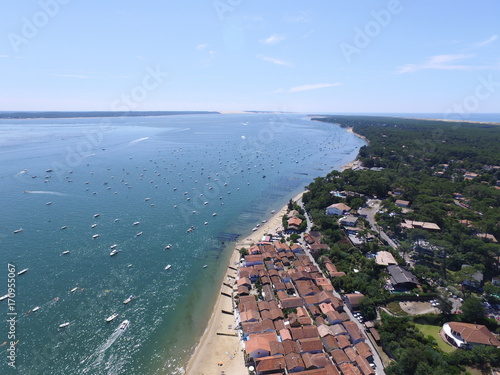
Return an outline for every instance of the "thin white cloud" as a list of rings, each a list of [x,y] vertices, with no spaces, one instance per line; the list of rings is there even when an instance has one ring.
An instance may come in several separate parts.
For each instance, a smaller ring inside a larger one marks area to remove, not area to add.
[[[288,66],[293,66],[293,64],[283,60],[271,57],[260,55],[258,55],[258,59],[259,57],[261,60],[270,62],[277,65]]]
[[[334,82],[336,83],[324,83],[308,84],[297,86],[292,87],[287,89],[283,89],[281,88],[274,91],[271,93],[294,93],[306,91],[315,90],[325,88],[341,86],[343,84],[339,82]]]
[[[89,76],[83,75],[71,74],[49,74],[52,76],[67,78],[73,78],[86,79],[91,77]]]
[[[271,45],[276,44],[286,39],[286,35],[274,34],[260,41],[263,44]]]
[[[327,83],[307,84],[293,87],[288,90],[290,92],[297,92],[313,90],[324,88],[332,87],[336,87],[341,85],[341,83],[337,82],[335,83]]]
[[[493,42],[498,39],[498,35],[492,35],[492,36],[485,40],[480,42],[476,43],[476,47],[482,47],[487,45]]]
[[[289,14],[285,15],[285,21],[291,23],[308,23],[312,21],[312,17],[308,14],[305,12],[298,12],[300,13]]]
[[[431,69],[434,70],[467,70],[476,68],[470,65],[462,65],[457,63],[463,60],[473,57],[473,55],[459,54],[446,54],[442,55],[438,55],[430,57],[426,62],[419,64],[407,64],[402,66],[398,68],[397,73],[399,74],[410,73],[418,71]]]
[[[51,76],[65,78],[89,79],[124,79],[129,78],[129,76],[121,75],[94,75],[74,74],[67,74],[51,73],[53,74],[48,74]]]
[[[8,58],[11,56],[5,55],[0,55],[0,58]]]
[[[204,50],[210,46],[207,44],[198,44],[195,48],[198,50],[202,51],[203,50]]]

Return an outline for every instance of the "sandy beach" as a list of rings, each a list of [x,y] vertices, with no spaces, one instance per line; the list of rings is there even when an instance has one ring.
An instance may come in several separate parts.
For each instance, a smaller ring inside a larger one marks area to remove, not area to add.
[[[285,205],[255,231],[236,243],[233,248],[231,258],[227,268],[223,283],[206,329],[189,362],[186,371],[186,375],[220,375],[223,370],[226,375],[247,373],[244,362],[242,341],[237,337],[237,331],[233,329],[235,325],[235,316],[223,313],[223,311],[233,312],[233,300],[226,295],[232,295],[232,287],[235,283],[237,273],[236,268],[240,258],[238,250],[243,247],[247,248],[256,243],[266,234],[274,234],[282,228],[282,216],[287,212],[287,205]],[[293,201],[299,200],[303,192],[294,197]]]

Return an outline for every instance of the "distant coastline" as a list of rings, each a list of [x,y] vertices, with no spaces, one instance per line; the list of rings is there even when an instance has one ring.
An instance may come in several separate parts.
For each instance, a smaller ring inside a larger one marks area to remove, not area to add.
[[[89,118],[112,117],[144,117],[146,116],[150,117],[161,116],[184,115],[215,114],[219,114],[222,112],[210,111],[127,111],[123,112],[105,111],[2,111],[0,114],[0,119],[46,119],[69,118]]]

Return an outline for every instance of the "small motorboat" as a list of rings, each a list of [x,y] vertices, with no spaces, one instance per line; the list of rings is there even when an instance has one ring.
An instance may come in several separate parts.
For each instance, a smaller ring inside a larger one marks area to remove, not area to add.
[[[110,322],[114,320],[119,314],[117,313],[113,313],[113,314],[105,319],[106,322]]]

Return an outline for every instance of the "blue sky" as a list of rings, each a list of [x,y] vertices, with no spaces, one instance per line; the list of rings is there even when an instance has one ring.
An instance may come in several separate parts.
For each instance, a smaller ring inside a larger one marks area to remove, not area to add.
[[[419,1],[403,0],[352,2],[329,0],[306,1],[290,0],[194,0],[190,1],[152,0],[139,1],[7,0],[0,3],[0,110],[275,110],[315,113],[320,112],[500,112],[500,2],[493,0],[474,2],[469,0]]]

